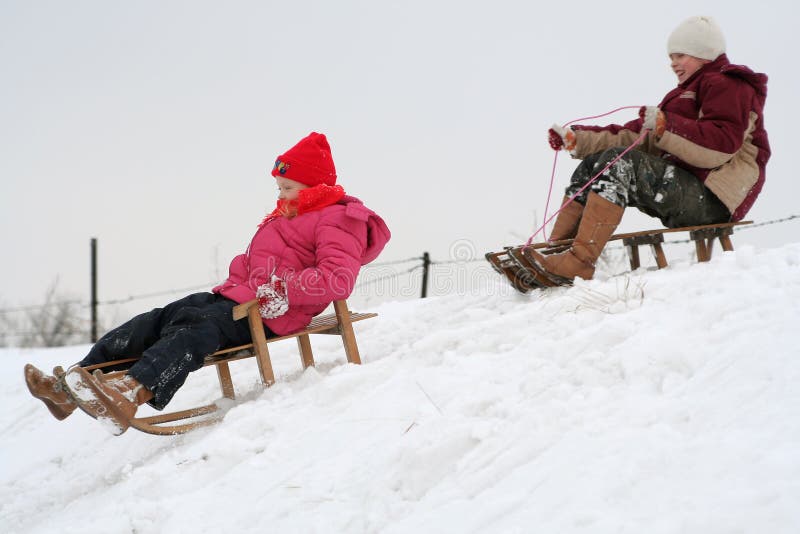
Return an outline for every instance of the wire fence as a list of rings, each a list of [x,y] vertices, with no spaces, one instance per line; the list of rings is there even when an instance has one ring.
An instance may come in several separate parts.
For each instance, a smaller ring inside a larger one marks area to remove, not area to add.
[[[481,254],[469,240],[458,240],[451,245],[448,260],[434,260],[427,254],[396,260],[372,263],[362,268],[351,298],[372,304],[385,300],[389,297],[398,299],[426,297],[429,284],[434,284],[432,294],[439,295],[462,291],[467,291],[486,286],[487,280],[480,278],[495,279],[493,271]],[[38,315],[55,313],[47,307],[52,303],[45,303],[4,308],[0,308],[0,326],[5,326],[0,333],[0,345],[9,344],[9,339],[23,339],[37,334],[29,325],[21,325],[26,321],[9,319],[15,314]],[[96,302],[98,307],[118,306],[157,298],[208,290],[219,283],[219,280],[195,285],[137,294]],[[799,214],[783,218],[736,227],[737,232],[773,225],[786,223],[800,218]],[[66,299],[58,302],[59,306],[71,306],[73,311],[84,312],[92,307],[90,300]],[[79,329],[88,335],[90,331],[90,320],[78,314],[75,320],[79,323]],[[488,269],[480,271],[478,276],[466,267],[484,263]],[[666,243],[690,243],[691,239],[673,239]],[[621,248],[623,245],[613,245],[608,248]]]

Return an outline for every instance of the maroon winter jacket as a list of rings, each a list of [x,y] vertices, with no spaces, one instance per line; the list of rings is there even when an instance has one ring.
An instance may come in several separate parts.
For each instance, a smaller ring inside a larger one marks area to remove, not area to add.
[[[390,238],[390,232],[383,220],[355,197],[345,196],[338,203],[291,218],[277,217],[259,227],[246,252],[235,257],[230,264],[229,278],[211,290],[239,303],[255,299],[258,286],[269,280],[273,274],[285,281],[289,306],[287,313],[276,318],[262,320],[274,334],[284,335],[296,332],[305,327],[314,316],[322,312],[332,301],[347,298],[353,290],[360,267],[376,258]]]
[[[767,134],[764,126],[763,109],[767,91],[767,75],[754,72],[745,66],[731,64],[723,53],[667,94],[659,105],[666,117],[666,130],[658,140],[650,133],[641,148],[651,153],[657,154],[696,175],[729,209],[733,221],[740,221],[752,206],[764,185],[766,164],[771,154]],[[638,136],[642,128],[642,119],[636,119],[622,126],[614,125],[603,127],[575,126],[577,145],[573,156],[581,158],[607,148],[630,145]]]

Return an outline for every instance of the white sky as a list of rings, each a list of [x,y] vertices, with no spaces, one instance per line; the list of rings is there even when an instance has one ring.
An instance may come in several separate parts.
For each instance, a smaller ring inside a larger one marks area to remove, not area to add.
[[[89,301],[89,238],[99,238],[100,300],[205,284],[225,276],[229,259],[244,249],[263,214],[274,205],[274,181],[266,174],[276,156],[313,129],[328,135],[342,186],[383,215],[395,235],[379,261],[398,260],[430,252],[434,259],[448,260],[453,243],[469,243],[476,255],[526,239],[543,215],[553,156],[544,138],[550,125],[628,105],[656,104],[675,84],[664,49],[668,33],[688,15],[714,15],[727,35],[729,59],[770,75],[766,120],[773,151],[764,192],[748,218],[763,221],[798,213],[794,133],[798,123],[797,8],[788,3],[676,1],[651,7],[635,1],[565,3],[438,1],[344,1],[210,2],[0,1],[0,251],[0,308],[42,302],[47,287],[58,277],[62,291]],[[798,230],[795,221],[740,234],[736,242],[772,246]],[[553,196],[558,200],[576,162],[561,157]],[[629,210],[621,230],[641,229],[660,225]],[[630,110],[609,119],[619,123],[634,116]]]

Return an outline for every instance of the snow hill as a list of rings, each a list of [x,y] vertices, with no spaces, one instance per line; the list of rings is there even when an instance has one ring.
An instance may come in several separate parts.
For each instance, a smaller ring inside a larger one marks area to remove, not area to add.
[[[78,360],[87,346],[47,350],[2,349],[6,370],[0,377],[4,401],[0,406],[0,531],[12,533],[492,533],[800,533],[800,266],[800,243],[766,251],[743,247],[705,264],[677,261],[661,272],[646,269],[525,296],[509,293],[500,279],[479,293],[384,304],[375,308],[380,317],[356,325],[364,366],[348,365],[337,338],[314,337],[318,367],[302,373],[293,342],[271,344],[279,383],[262,393],[252,361],[232,364],[239,397],[221,424],[179,437],[156,437],[132,431],[115,438],[79,411],[63,423],[53,420],[42,404],[29,396],[21,377],[26,361],[46,369]],[[191,376],[173,407],[209,401],[219,395],[212,368]]]

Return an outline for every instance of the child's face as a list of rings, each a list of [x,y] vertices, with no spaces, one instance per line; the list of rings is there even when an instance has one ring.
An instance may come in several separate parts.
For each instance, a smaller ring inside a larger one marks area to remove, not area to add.
[[[678,82],[682,83],[690,77],[709,61],[685,54],[679,53],[674,53],[669,55],[671,63],[671,68],[678,78]]]
[[[288,201],[297,199],[299,192],[300,191],[309,187],[299,182],[279,176],[274,179],[276,179],[279,193],[278,194],[279,199]]]

